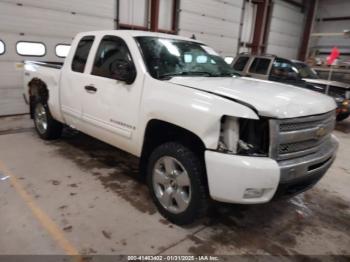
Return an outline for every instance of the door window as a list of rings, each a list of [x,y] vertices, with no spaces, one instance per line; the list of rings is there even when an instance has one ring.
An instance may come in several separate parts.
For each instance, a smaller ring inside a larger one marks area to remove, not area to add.
[[[292,63],[285,59],[277,58],[273,63],[270,77],[272,81],[273,80],[293,80],[297,79],[298,74],[298,70],[297,69]]]
[[[94,36],[84,36],[80,41],[77,47],[72,63],[72,69],[73,71],[83,73],[85,69],[85,67],[88,57],[90,50],[94,40]]]
[[[246,65],[249,60],[249,57],[245,56],[241,57],[239,57],[236,62],[235,61],[233,68],[235,69],[233,70],[239,71],[243,71]]]
[[[118,68],[122,66],[127,62],[133,62],[128,48],[125,42],[121,38],[114,36],[105,36],[101,41],[95,59],[93,68],[91,74],[102,77],[114,79],[117,79],[118,72]]]
[[[267,74],[269,66],[271,61],[270,59],[262,58],[255,58],[251,66],[250,67],[249,72],[251,73],[260,74],[264,75]]]

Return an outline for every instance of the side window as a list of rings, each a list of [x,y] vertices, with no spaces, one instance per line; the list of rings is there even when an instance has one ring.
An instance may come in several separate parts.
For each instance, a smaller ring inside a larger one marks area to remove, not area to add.
[[[66,44],[58,44],[55,49],[56,56],[61,57],[59,58],[63,58],[67,57],[68,53],[69,53],[70,49],[71,46]]]
[[[0,40],[0,55],[4,54],[5,52],[5,46],[4,42]]]
[[[271,73],[271,77],[270,75],[271,80],[276,79],[288,80],[292,80],[297,78],[297,73],[298,71],[296,67],[291,63],[287,60],[278,58],[273,62]]]
[[[237,71],[243,71],[246,65],[249,60],[249,57],[245,56],[242,56],[241,58],[240,56],[234,64],[233,69]]]
[[[251,66],[250,67],[249,72],[251,73],[260,74],[264,75],[267,74],[269,66],[271,61],[270,59],[262,58],[255,58]]]
[[[123,66],[127,62],[133,62],[128,48],[124,41],[120,38],[115,36],[106,36],[102,39],[97,51],[95,59],[93,68],[91,74],[94,75],[113,79],[117,79],[118,73],[118,68]]]
[[[39,56],[37,57],[44,56],[46,53],[46,47],[43,43],[37,42],[31,42],[21,41],[16,44],[16,50],[19,55],[26,56]]]
[[[83,73],[85,68],[85,65],[87,61],[90,50],[94,40],[94,36],[84,36],[80,41],[77,47],[72,63],[72,69],[73,71]]]

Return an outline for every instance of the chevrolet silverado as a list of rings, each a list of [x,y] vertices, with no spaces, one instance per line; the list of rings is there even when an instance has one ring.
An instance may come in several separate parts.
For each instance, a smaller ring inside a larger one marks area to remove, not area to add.
[[[334,127],[336,105],[333,99],[311,91],[267,81],[241,77],[210,47],[199,41],[179,36],[147,32],[117,30],[80,33],[75,38],[64,64],[49,62],[25,62],[24,91],[38,135],[46,140],[59,138],[65,125],[71,127],[123,150],[140,158],[140,175],[145,176],[152,198],[161,214],[172,222],[180,225],[191,223],[205,214],[211,199],[229,203],[252,204],[264,203],[280,196],[291,196],[309,189],[323,176],[334,160],[338,144],[332,133]]]

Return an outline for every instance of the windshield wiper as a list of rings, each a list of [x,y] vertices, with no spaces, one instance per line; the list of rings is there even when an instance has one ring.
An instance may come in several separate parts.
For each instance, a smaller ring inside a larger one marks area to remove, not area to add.
[[[224,73],[215,75],[217,77],[228,77],[237,76],[241,76],[239,74],[233,73]]]
[[[159,76],[159,79],[165,79],[169,78],[169,79],[173,77],[180,76],[201,76],[206,75],[204,76],[214,77],[215,75],[209,72],[201,71],[183,71],[185,72],[175,73],[171,73],[163,74]]]
[[[228,73],[224,73],[213,75],[216,77],[231,77],[236,76],[240,77],[242,75],[236,72],[226,72]]]

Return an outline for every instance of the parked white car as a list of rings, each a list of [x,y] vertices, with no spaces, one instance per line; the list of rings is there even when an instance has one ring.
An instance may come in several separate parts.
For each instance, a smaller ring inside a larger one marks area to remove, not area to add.
[[[141,173],[146,175],[152,197],[161,214],[176,224],[188,224],[205,214],[210,198],[222,202],[246,204],[264,203],[280,195],[293,195],[311,187],[323,176],[334,160],[338,144],[332,133],[335,121],[335,102],[327,96],[306,90],[268,81],[239,77],[212,48],[198,41],[178,36],[138,31],[100,31],[77,34],[69,54],[63,66],[57,63],[25,62],[24,90],[39,137],[46,139],[54,139],[60,137],[63,125],[67,125],[117,147],[141,158]]]

